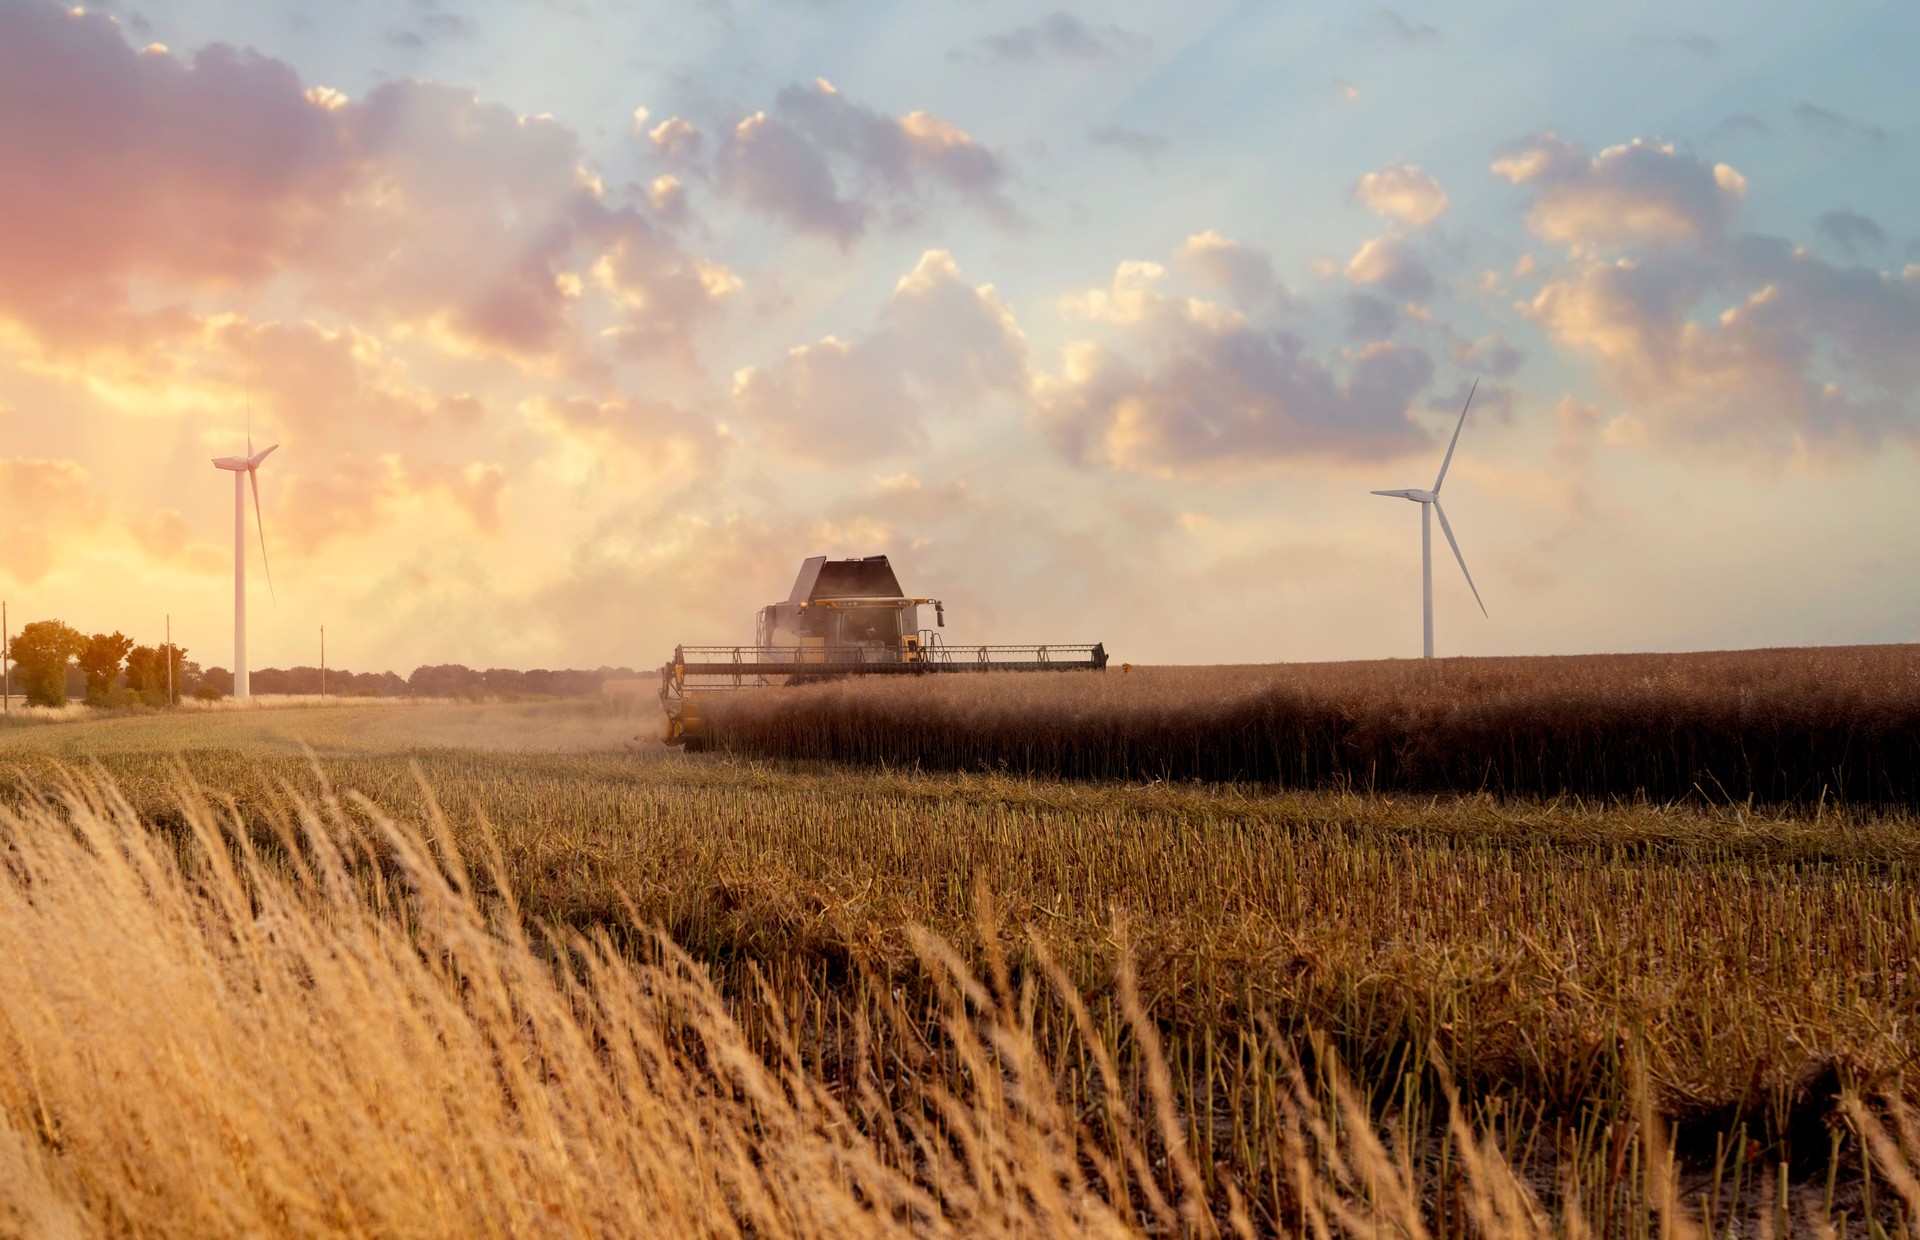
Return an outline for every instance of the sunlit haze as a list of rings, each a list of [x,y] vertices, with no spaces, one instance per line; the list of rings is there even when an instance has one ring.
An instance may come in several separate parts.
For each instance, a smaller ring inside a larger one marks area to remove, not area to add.
[[[1437,651],[1485,655],[1902,641],[1920,637],[1920,234],[1914,6],[1904,0],[1797,5],[1485,2],[1391,9],[1323,3],[887,4],[832,0],[633,5],[597,0],[59,4],[0,0],[0,586],[11,615],[158,641],[162,624],[205,666],[232,659],[233,479],[210,462],[276,443],[258,475],[273,590],[251,545],[248,650],[256,668],[329,662],[351,668],[655,666],[679,643],[751,641],[755,608],[785,595],[804,556],[889,554],[906,591],[946,600],[949,641],[1104,642],[1117,660],[1206,663],[1419,655],[1419,507],[1369,490],[1430,487],[1470,384],[1480,385],[1446,483],[1446,511],[1490,615],[1484,618],[1435,530]]]

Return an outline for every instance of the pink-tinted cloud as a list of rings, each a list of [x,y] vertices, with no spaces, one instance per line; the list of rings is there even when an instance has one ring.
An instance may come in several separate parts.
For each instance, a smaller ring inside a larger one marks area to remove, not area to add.
[[[312,554],[331,543],[365,538],[387,527],[404,506],[437,500],[462,516],[476,533],[495,534],[500,529],[502,497],[508,482],[504,467],[486,462],[459,464],[434,460],[409,461],[397,455],[372,456],[343,452],[328,462],[301,463],[275,479],[263,477],[262,494],[272,494],[266,516],[270,546],[285,546],[298,555]]]
[[[47,347],[126,341],[129,332],[179,330],[181,320],[156,321],[168,290],[237,289],[285,275],[314,300],[367,321],[426,325],[453,344],[526,356],[563,355],[578,349],[577,271],[610,256],[628,292],[609,309],[639,353],[685,351],[687,336],[724,293],[652,220],[647,202],[615,203],[587,172],[575,134],[552,120],[522,117],[453,87],[406,81],[383,84],[358,101],[305,83],[281,61],[216,45],[185,59],[161,50],[135,51],[111,18],[20,0],[0,12],[0,219],[0,315],[22,322]],[[138,279],[163,291],[137,305],[129,290]]]
[[[1605,246],[1692,243],[1715,240],[1725,235],[1746,192],[1746,179],[1728,164],[1710,164],[1670,145],[1638,138],[1606,149],[1589,158],[1584,147],[1546,131],[1510,146],[1493,163],[1493,171],[1529,191],[1528,225],[1535,234],[1554,243]]]
[[[1352,189],[1352,199],[1375,213],[1411,227],[1424,227],[1438,218],[1448,208],[1448,198],[1436,179],[1415,165],[1395,163],[1361,176]]]
[[[1213,290],[1225,291],[1241,309],[1253,309],[1275,300],[1286,301],[1287,294],[1275,275],[1271,258],[1264,250],[1235,241],[1213,229],[1189,237],[1176,252],[1176,257],[1200,286]]]
[[[1005,224],[1018,217],[1003,192],[1008,175],[1000,156],[948,121],[922,110],[895,117],[849,99],[824,79],[809,86],[791,85],[780,92],[771,111],[754,113],[738,123],[718,159],[719,184],[757,211],[783,219],[798,230],[820,233],[846,245],[871,226],[877,208],[884,208],[892,221],[912,220],[930,194],[953,194]]]
[[[1610,149],[1590,161],[1563,140],[1536,139],[1502,159],[1509,179],[1537,190],[1528,218],[1536,232],[1567,247],[1569,261],[1522,308],[1564,349],[1595,360],[1603,377],[1636,405],[1634,422],[1654,432],[1739,447],[1745,453],[1860,451],[1888,439],[1920,440],[1920,365],[1911,343],[1920,333],[1920,275],[1834,265],[1781,238],[1729,235],[1733,209],[1747,190],[1745,180],[1730,169],[1639,140]]]

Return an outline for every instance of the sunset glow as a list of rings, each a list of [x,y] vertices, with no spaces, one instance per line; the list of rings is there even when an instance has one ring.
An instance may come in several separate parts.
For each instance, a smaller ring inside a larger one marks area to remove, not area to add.
[[[902,6],[785,0],[639,8],[589,0],[334,6],[0,0],[0,587],[12,614],[158,641],[165,615],[191,657],[211,667],[231,657],[231,495],[207,459],[282,444],[259,480],[276,597],[250,603],[255,667],[316,663],[322,623],[336,667],[649,667],[679,643],[742,641],[806,556],[890,555],[906,590],[945,598],[956,641],[1103,641],[1119,660],[1210,663],[1413,656],[1420,648],[1416,514],[1367,490],[1428,481],[1473,380],[1479,389],[1446,495],[1489,619],[1450,566],[1434,580],[1441,654],[1516,654],[1915,640],[1920,604],[1920,230],[1909,183],[1920,145],[1911,6],[1861,1],[1786,12],[1634,2],[1577,11],[1495,2],[1431,13],[1329,5]]]

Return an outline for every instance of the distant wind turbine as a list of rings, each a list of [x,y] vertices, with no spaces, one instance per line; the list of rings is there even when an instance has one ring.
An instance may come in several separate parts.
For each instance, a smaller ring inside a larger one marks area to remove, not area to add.
[[[1431,516],[1437,513],[1444,534],[1483,613],[1487,614],[1439,500],[1440,491],[1477,385],[1477,378],[1470,391],[1438,475],[1431,490],[1407,489],[1371,491],[1376,495],[1402,498],[1421,504],[1422,527],[1423,656],[1428,659],[1434,658],[1434,636],[1431,552]]]
[[[246,570],[245,520],[246,492],[251,485],[263,560],[271,595],[272,585],[258,495],[257,471],[261,463],[280,445],[274,444],[254,454],[249,434],[247,456],[215,458],[212,463],[219,469],[235,473],[235,511],[234,574],[235,582],[234,695],[237,699],[250,698],[250,690],[246,648]]]

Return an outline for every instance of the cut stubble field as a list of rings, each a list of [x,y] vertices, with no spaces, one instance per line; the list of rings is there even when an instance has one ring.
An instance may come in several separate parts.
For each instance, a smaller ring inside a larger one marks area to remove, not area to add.
[[[882,1164],[929,1192],[961,1230],[986,1231],[983,1199],[941,1196],[983,1172],[944,1161],[979,1106],[983,1054],[1011,1079],[1036,1071],[1075,1139],[1060,1168],[1117,1226],[1245,1224],[1261,1232],[1422,1228],[1436,1234],[1546,1234],[1584,1223],[1605,1234],[1637,1235],[1652,1217],[1819,1227],[1920,1218],[1898,1175],[1914,1161],[1909,1065],[1920,1004],[1920,837],[1905,810],[1817,800],[1787,813],[1726,804],[1276,790],[1248,785],[1060,780],[995,772],[882,769],[621,747],[649,722],[590,703],[345,708],[132,718],[0,730],[14,836],[87,803],[155,827],[189,868],[245,837],[269,873],[297,872],[303,816],[362,841],[349,868],[372,904],[405,914],[422,886],[393,840],[412,832],[478,862],[471,900],[484,917],[585,936],[637,970],[668,968],[654,926],[711,977],[743,1049],[839,1098]],[[41,1052],[18,1021],[4,1029],[4,1122],[28,1134],[49,1104],[18,1066]],[[59,986],[31,956],[0,965],[10,995],[52,994]],[[780,1229],[743,1211],[735,1184],[722,1214],[767,1235]],[[81,1166],[89,1151],[57,1142],[45,1157]],[[1447,1086],[1460,1090],[1459,1132],[1449,1136]],[[787,697],[805,703],[856,690],[827,686]],[[1862,1143],[1886,1119],[1877,1153]]]

